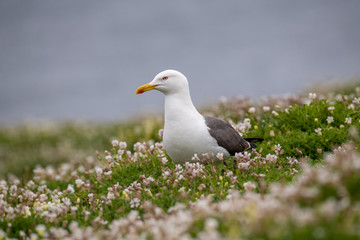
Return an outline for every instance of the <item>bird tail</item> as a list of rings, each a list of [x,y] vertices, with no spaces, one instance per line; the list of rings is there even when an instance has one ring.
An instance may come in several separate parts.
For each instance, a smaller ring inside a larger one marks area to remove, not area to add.
[[[247,149],[252,149],[257,147],[256,143],[259,142],[261,142],[265,139],[261,138],[244,138],[249,144],[249,148]]]

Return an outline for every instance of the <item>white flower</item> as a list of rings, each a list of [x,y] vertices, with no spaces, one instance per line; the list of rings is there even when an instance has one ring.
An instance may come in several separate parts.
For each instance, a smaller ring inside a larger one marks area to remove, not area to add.
[[[243,185],[246,191],[248,192],[253,191],[256,187],[256,186],[253,182],[247,181],[249,182],[245,182]]]
[[[158,133],[159,136],[162,137],[164,133],[164,130],[162,129],[160,129]]]
[[[42,237],[46,229],[45,225],[41,224],[39,225],[37,225],[35,229],[37,233],[38,233],[40,237]]]
[[[170,172],[168,171],[166,171],[162,174],[165,179],[169,176],[170,176]]]
[[[103,171],[100,167],[96,167],[95,170],[95,171],[97,175],[101,175],[103,172]]]
[[[275,155],[269,154],[266,155],[266,160],[270,162],[271,163],[276,163],[277,162],[277,158],[279,158]]]
[[[113,192],[108,192],[107,197],[110,201],[111,200],[115,199],[115,196]]]
[[[221,161],[225,160],[223,158],[223,153],[217,153],[216,157]]]
[[[352,102],[354,104],[360,104],[360,97],[356,98],[354,98]]]
[[[279,114],[275,111],[273,109],[272,113],[274,116],[278,116]]]
[[[117,140],[113,140],[112,143],[113,147],[116,147],[119,143],[119,141]]]
[[[266,112],[270,111],[270,107],[268,106],[263,106],[263,111]]]
[[[162,164],[165,165],[168,161],[169,160],[165,157],[164,156],[161,160]]]
[[[248,111],[250,113],[255,113],[256,110],[255,107],[250,107]]]
[[[140,206],[140,199],[136,198],[133,198],[130,202],[130,207],[132,208],[136,208]]]
[[[244,164],[244,162],[240,162],[239,164],[238,162],[238,167],[239,169],[248,170],[250,163],[249,162],[245,162]]]
[[[219,225],[217,220],[216,219],[211,217],[211,218],[206,219],[205,223],[205,227],[204,227],[207,232],[211,232],[216,230],[218,226]]]
[[[84,184],[83,180],[79,179],[77,179],[76,178],[75,183],[77,187],[78,188],[79,188]]]
[[[75,192],[74,188],[70,183],[67,188],[67,191],[71,193],[74,193]]]
[[[355,108],[354,104],[351,103],[348,107],[348,109],[354,110]]]
[[[275,151],[278,151],[278,153],[281,149],[281,145],[279,144],[278,144],[273,147],[275,147]]]
[[[126,142],[125,142],[120,142],[119,145],[120,149],[124,150],[125,148],[126,150],[127,144]]]
[[[34,188],[35,184],[31,179],[27,184],[27,187],[31,188],[30,189]]]
[[[334,120],[332,116],[328,116],[326,120],[328,124],[332,124],[330,123],[334,122]]]
[[[245,124],[250,124],[251,122],[252,121],[248,118],[245,118],[244,121]]]
[[[333,106],[332,106],[328,107],[329,112],[330,111],[332,111],[336,108]]]
[[[345,118],[345,123],[350,125],[352,122],[352,118]]]
[[[48,198],[46,194],[41,194],[39,197],[39,201],[42,202],[46,201]]]
[[[112,156],[111,155],[107,155],[105,158],[109,164],[112,160]]]
[[[315,132],[320,136],[322,136],[321,128],[317,128],[316,130],[315,128]]]
[[[317,96],[317,94],[315,93],[309,93],[309,94],[308,98],[312,100],[315,100]]]

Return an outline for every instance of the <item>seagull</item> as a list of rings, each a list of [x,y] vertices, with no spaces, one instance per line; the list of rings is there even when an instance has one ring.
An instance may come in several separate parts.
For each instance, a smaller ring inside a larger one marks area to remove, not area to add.
[[[258,138],[244,138],[228,123],[221,119],[209,116],[204,116],[199,113],[193,104],[190,94],[188,80],[183,74],[175,70],[166,70],[156,75],[154,79],[149,83],[141,86],[136,90],[136,94],[140,94],[150,90],[157,90],[161,92],[165,95],[165,120],[163,136],[163,145],[167,153],[174,162],[181,164],[187,162],[196,162],[194,156],[202,157],[208,155],[207,162],[219,163],[221,159],[225,159],[238,153],[257,147],[256,142],[260,142],[264,139]]]

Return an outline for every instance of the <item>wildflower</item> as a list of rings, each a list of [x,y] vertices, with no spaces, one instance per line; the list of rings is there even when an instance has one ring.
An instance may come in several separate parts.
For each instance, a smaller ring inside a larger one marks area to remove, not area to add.
[[[255,107],[250,107],[248,111],[250,113],[255,113],[256,110]]]
[[[114,148],[115,147],[119,144],[119,141],[117,140],[112,140],[112,144]]]
[[[17,195],[17,186],[16,185],[12,185],[10,188],[10,195],[13,197]]]
[[[202,183],[198,186],[198,190],[201,191],[204,189],[205,189],[206,185],[203,183]]]
[[[253,191],[256,187],[256,186],[253,182],[247,181],[249,182],[246,182],[243,184],[245,191],[249,192]]]
[[[101,175],[103,172],[103,171],[100,167],[96,167],[95,170],[95,171],[97,175]]]
[[[335,108],[334,106],[330,106],[329,108],[328,106],[328,109],[330,112],[332,114]]]
[[[316,130],[315,128],[315,132],[320,136],[322,136],[321,128],[317,128]]]
[[[44,202],[49,198],[45,195],[47,194],[41,194],[39,197],[40,202]]]
[[[75,183],[78,189],[79,188],[85,183],[80,179],[77,179],[76,178]]]
[[[273,137],[275,136],[275,134],[273,130],[270,130],[270,136]]]
[[[140,206],[140,199],[136,198],[133,198],[130,202],[130,207],[132,208],[136,208]]]
[[[27,216],[31,216],[30,206],[29,208],[29,206],[25,206],[24,210],[24,214],[27,218]]]
[[[66,191],[70,193],[74,193],[75,192],[74,187],[70,184],[69,183]]]
[[[355,108],[355,106],[351,103],[348,107],[348,109],[354,110]]]
[[[115,199],[115,196],[113,192],[108,192],[107,197],[110,201],[111,200]]]
[[[214,218],[209,218],[207,219],[206,219],[205,223],[205,227],[204,227],[206,231],[211,232],[216,230],[219,224],[217,220]]]
[[[312,100],[315,100],[317,96],[317,94],[315,93],[309,93],[309,94],[308,98]]]
[[[33,189],[35,185],[35,183],[31,180],[27,183],[27,187],[31,189]]]
[[[280,115],[275,111],[273,109],[272,113],[275,117]]]
[[[275,147],[275,151],[278,152],[280,152],[281,148],[281,146],[282,145],[278,144],[273,147]]]
[[[165,157],[164,156],[161,160],[162,164],[165,165],[168,161],[169,160]]]
[[[263,106],[263,111],[266,112],[270,111],[270,107],[268,106]]]
[[[266,160],[271,163],[276,163],[277,162],[277,158],[279,158],[275,155],[269,154],[266,155]]]
[[[322,153],[322,149],[317,149],[317,151],[320,155]]]
[[[170,177],[170,172],[168,171],[166,171],[162,174],[165,180],[169,175]]]
[[[226,176],[228,177],[232,177],[233,176],[233,172],[230,170],[226,172]]]
[[[112,156],[111,155],[107,155],[105,158],[109,164],[112,160]]]
[[[250,163],[249,162],[243,163],[245,162],[241,162],[238,164],[238,168],[244,170],[248,170]]]
[[[352,122],[352,118],[345,118],[345,123],[350,125]]]
[[[161,128],[158,133],[159,137],[162,137],[164,132],[163,128],[162,130]]]
[[[360,104],[360,97],[356,98],[355,97],[352,101],[353,104]]]
[[[127,143],[122,141],[119,143],[120,150],[121,149],[123,150],[126,149],[127,145]]]
[[[192,161],[200,161],[200,159],[197,154],[194,154],[193,158],[192,156]]]
[[[70,206],[71,212],[76,212],[78,209],[79,208],[75,206],[71,206],[71,208]]]
[[[314,121],[317,122],[318,122],[318,118],[314,118]]]
[[[223,158],[223,153],[217,153],[216,157],[221,161],[225,160]]]
[[[45,225],[41,224],[39,225],[37,225],[35,229],[39,236],[42,237],[43,236],[46,229]]]
[[[67,206],[71,206],[71,200],[68,198],[66,197],[62,199],[63,203]]]
[[[328,124],[332,124],[330,123],[334,122],[334,120],[332,116],[328,116],[326,120]]]

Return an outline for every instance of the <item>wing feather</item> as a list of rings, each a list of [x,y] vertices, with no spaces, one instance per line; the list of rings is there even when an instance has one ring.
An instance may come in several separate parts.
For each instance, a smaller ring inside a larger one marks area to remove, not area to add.
[[[240,152],[242,152],[252,147],[251,146],[244,138],[243,139],[240,135],[230,124],[225,121],[224,120],[208,116],[204,116],[206,124],[209,130],[210,135],[214,138],[215,138],[219,146],[220,146],[226,149],[231,155],[235,155],[235,153]]]

